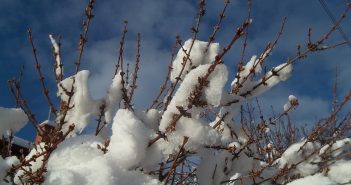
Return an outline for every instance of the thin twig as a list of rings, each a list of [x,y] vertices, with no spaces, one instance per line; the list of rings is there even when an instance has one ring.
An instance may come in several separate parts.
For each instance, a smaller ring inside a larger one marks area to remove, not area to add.
[[[224,2],[224,6],[221,12],[218,17],[218,21],[216,25],[214,26],[212,34],[210,35],[208,41],[205,51],[205,53],[207,52],[210,45],[215,39],[215,37],[219,30],[222,23],[223,18],[224,20],[225,14],[225,13],[230,2],[230,0],[225,0]]]
[[[140,33],[138,33],[137,38],[137,48],[136,61],[134,69],[132,83],[130,87],[130,91],[128,100],[128,104],[131,104],[135,89],[137,88],[136,82],[138,77],[138,73],[140,60]]]
[[[184,153],[184,147],[188,140],[188,137],[184,137],[182,145],[181,145],[179,150],[177,154],[169,171],[164,182],[164,185],[166,185],[168,182],[171,175],[175,172],[175,168],[177,167],[177,161],[181,154]]]
[[[32,50],[33,55],[35,60],[36,66],[37,71],[39,75],[39,77],[43,91],[43,93],[45,96],[47,101],[50,108],[51,113],[53,113],[56,117],[57,115],[56,110],[53,104],[49,95],[49,90],[47,88],[46,84],[45,84],[43,75],[41,71],[41,66],[38,60],[38,59],[35,46],[34,45],[33,36],[32,38],[32,33],[31,29],[28,29],[28,36],[30,44],[31,44]]]
[[[79,53],[78,58],[75,64],[76,66],[75,74],[77,74],[78,73],[80,69],[81,61],[84,50],[85,45],[87,41],[88,34],[90,23],[92,19],[94,16],[92,12],[94,3],[95,3],[95,0],[89,0],[89,2],[85,9],[85,12],[86,20],[83,21],[83,33],[80,34],[79,47]]]
[[[176,78],[175,77],[176,80],[172,85],[168,93],[167,92],[166,102],[164,103],[163,110],[166,111],[169,104],[172,98],[171,98],[180,80],[186,65],[188,61],[191,62],[190,55],[194,44],[199,32],[199,29],[201,20],[205,13],[205,0],[199,0],[199,5],[198,14],[196,20],[195,26],[192,27],[191,30],[193,34],[192,37],[192,41],[189,49],[188,50],[188,51],[183,48],[183,52],[185,53],[186,57],[183,58],[183,61],[181,70]],[[181,45],[181,41],[178,36],[177,38],[178,44]]]
[[[170,78],[170,76],[172,69],[172,63],[175,57],[175,55],[177,47],[178,42],[176,38],[176,41],[173,47],[172,48],[171,57],[168,67],[168,71],[166,76],[165,79],[164,83],[160,86],[160,89],[159,93],[147,110],[149,110],[153,108],[159,101],[159,99],[163,93],[166,88]],[[170,98],[170,96],[165,95],[168,97],[166,98]]]

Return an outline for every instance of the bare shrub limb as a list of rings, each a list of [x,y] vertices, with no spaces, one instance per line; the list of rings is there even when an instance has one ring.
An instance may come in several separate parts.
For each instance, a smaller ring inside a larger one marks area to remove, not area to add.
[[[183,58],[183,61],[181,70],[176,78],[175,77],[176,80],[172,85],[168,93],[167,94],[166,101],[164,104],[163,110],[166,111],[169,104],[172,98],[171,98],[178,84],[181,79],[181,75],[183,74],[187,62],[190,62],[190,66],[191,66],[191,62],[190,55],[192,49],[199,32],[199,28],[202,17],[205,15],[205,0],[199,0],[199,5],[198,12],[195,24],[191,29],[192,33],[192,41],[188,51],[183,48],[181,44],[181,41],[178,36],[177,39],[179,45],[180,45],[182,49],[186,56],[186,57]]]
[[[222,23],[222,21],[225,17],[225,13],[230,2],[230,0],[225,0],[224,2],[224,6],[221,12],[218,17],[218,21],[216,25],[214,26],[212,34],[210,35],[208,41],[205,51],[205,53],[207,52],[210,45],[215,39],[215,37],[219,30]]]
[[[140,58],[140,46],[141,48],[140,41],[140,33],[138,33],[137,36],[137,48],[136,57],[136,61],[134,69],[132,83],[130,87],[130,91],[128,100],[128,104],[131,104],[135,89],[137,88],[137,81],[139,68]]]
[[[124,26],[123,33],[121,39],[119,43],[118,58],[117,64],[115,65],[115,69],[114,76],[116,76],[118,72],[120,66],[121,68],[122,73],[123,71],[123,59],[124,45],[126,33],[129,31],[127,29],[128,21],[124,21]]]
[[[50,110],[55,116],[57,115],[55,107],[53,104],[49,95],[49,90],[48,90],[44,80],[44,77],[41,71],[41,66],[38,60],[38,59],[35,46],[34,45],[33,36],[32,38],[32,33],[31,29],[28,29],[28,36],[30,44],[31,44],[32,50],[33,55],[35,60],[37,72],[38,72],[40,81],[41,82],[41,86],[43,90],[43,92],[49,105]]]
[[[80,33],[79,48],[79,53],[78,58],[75,64],[76,65],[76,69],[75,73],[76,75],[79,71],[82,57],[84,50],[85,45],[87,41],[88,33],[91,20],[95,17],[94,16],[92,12],[94,7],[95,0],[89,0],[88,5],[86,6],[84,14],[85,14],[86,18],[83,22],[82,27],[83,25],[83,30],[81,34]]]
[[[176,41],[173,47],[172,46],[171,54],[171,58],[168,66],[167,75],[166,75],[164,83],[160,86],[160,90],[158,95],[157,96],[152,102],[152,103],[147,110],[154,108],[154,107],[157,103],[161,103],[158,101],[160,101],[159,99],[165,90],[169,81],[171,72],[172,70],[172,63],[175,57],[175,55],[178,43],[178,37],[177,35]],[[167,98],[171,96],[166,95]]]
[[[21,91],[19,83],[15,80],[10,80],[8,81],[10,88],[10,90],[12,94],[16,100],[18,106],[24,111],[31,123],[33,127],[39,135],[43,135],[43,131],[38,127],[38,123],[39,124],[35,117],[35,116],[31,111],[28,104]]]

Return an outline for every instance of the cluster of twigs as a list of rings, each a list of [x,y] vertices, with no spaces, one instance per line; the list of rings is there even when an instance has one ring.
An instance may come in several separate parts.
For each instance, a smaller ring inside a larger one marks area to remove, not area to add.
[[[23,184],[41,184],[45,181],[46,165],[51,154],[57,147],[74,129],[74,123],[66,123],[65,120],[67,113],[74,107],[69,107],[74,93],[74,79],[70,89],[63,89],[68,97],[68,102],[60,101],[59,110],[55,109],[54,104],[50,97],[48,88],[45,82],[45,79],[41,71],[41,67],[33,40],[32,32],[29,28],[28,33],[29,41],[31,45],[34,58],[41,85],[43,90],[43,93],[47,100],[51,114],[60,119],[57,119],[56,127],[52,128],[45,128],[46,125],[43,125],[38,122],[31,110],[24,96],[23,96],[20,84],[22,79],[14,79],[9,81],[10,90],[16,100],[17,105],[25,112],[35,130],[37,135],[45,145],[35,145],[36,154],[32,155],[29,159],[22,157],[19,164],[15,165],[8,171],[7,175],[13,179],[16,171],[20,169],[24,172],[19,178]],[[79,55],[76,63],[76,74],[79,70],[82,56],[87,39],[90,22],[94,16],[92,12],[95,0],[89,0],[88,4],[85,10],[86,20],[83,21],[83,32],[80,36],[79,47]],[[63,65],[57,57],[61,58],[61,53],[56,51],[54,47],[54,72],[55,78],[58,84],[63,80]],[[30,162],[41,159],[42,163],[38,170],[32,170]],[[63,132],[61,127],[65,124],[70,124],[67,131]],[[55,73],[59,67],[59,73]],[[61,45],[59,40],[58,48]]]
[[[158,131],[156,136],[149,141],[148,146],[151,146],[160,139],[167,140],[167,136],[176,130],[176,125],[181,118],[193,116],[187,111],[194,107],[208,108],[207,119],[219,118],[212,128],[220,130],[220,126],[228,113],[220,115],[217,109],[208,106],[206,102],[202,99],[204,90],[208,85],[210,76],[218,65],[224,63],[223,58],[239,40],[243,39],[241,56],[237,66],[237,81],[230,90],[230,94],[240,96],[244,98],[250,96],[253,91],[262,86],[266,86],[269,79],[279,75],[280,71],[313,53],[336,47],[346,42],[326,46],[325,42],[345,17],[351,7],[350,4],[335,25],[322,37],[316,41],[311,40],[312,30],[308,31],[308,41],[304,47],[298,46],[296,55],[287,59],[285,65],[278,69],[271,69],[271,75],[261,77],[261,81],[249,90],[240,92],[245,82],[254,78],[256,65],[263,65],[271,52],[276,46],[283,32],[286,21],[284,18],[277,35],[273,42],[268,44],[247,76],[241,77],[239,72],[243,70],[246,48],[248,44],[248,36],[251,17],[251,1],[248,0],[248,17],[235,30],[231,39],[215,58],[204,76],[198,78],[198,82],[193,91],[189,92],[188,99],[188,105],[177,107],[179,114],[174,114],[169,126],[165,132]],[[241,125],[241,131],[230,128],[233,137],[238,138],[237,133],[242,132],[246,139],[239,148],[224,146],[206,146],[206,148],[229,151],[232,155],[231,161],[235,161],[242,155],[268,163],[264,167],[252,169],[248,176],[242,176],[237,179],[221,182],[224,183],[239,181],[242,185],[245,178],[250,179],[257,185],[267,182],[277,183],[281,179],[285,179],[287,183],[297,177],[290,176],[289,172],[298,165],[305,161],[315,153],[310,154],[302,161],[290,167],[282,168],[273,176],[269,178],[264,178],[260,176],[267,168],[275,166],[274,161],[279,158],[288,147],[297,141],[300,134],[298,128],[292,126],[289,114],[299,103],[295,102],[289,109],[271,117],[265,118],[258,99],[256,100],[259,117],[258,121],[254,118],[255,110],[252,105],[242,106],[240,119]],[[39,184],[43,183],[45,179],[46,165],[50,155],[57,147],[74,129],[74,123],[66,123],[66,116],[73,106],[71,101],[75,91],[75,78],[70,88],[61,87],[68,97],[68,101],[61,101],[57,111],[50,97],[48,89],[41,71],[41,66],[38,59],[31,31],[28,32],[37,70],[42,88],[50,109],[50,113],[57,118],[56,128],[50,129],[44,129],[40,126],[22,93],[20,84],[21,80],[14,79],[9,81],[10,89],[16,100],[17,105],[24,110],[37,133],[45,141],[45,145],[36,145],[37,153],[28,159],[21,158],[21,163],[12,167],[8,172],[8,176],[13,177],[15,172],[20,169],[25,172],[21,177],[22,183]],[[172,50],[172,55],[165,80],[155,98],[147,110],[154,108],[165,112],[182,80],[181,76],[189,72],[184,69],[188,63],[192,69],[192,63],[190,55],[195,42],[198,36],[201,21],[205,14],[205,0],[199,0],[199,7],[195,23],[191,28],[192,34],[192,42],[189,49],[184,49],[180,36],[176,37],[175,45]],[[177,153],[170,155],[168,159],[160,164],[159,170],[146,173],[158,176],[164,184],[185,184],[196,183],[196,170],[197,164],[190,158],[198,155],[185,150],[185,146],[188,141],[188,137],[184,137]],[[350,129],[350,111],[341,119],[336,118],[346,103],[350,101],[351,91],[340,104],[336,106],[330,116],[315,127],[306,136],[306,142],[323,141],[323,146],[331,144],[346,134]],[[136,56],[133,74],[129,79],[130,73],[129,64],[125,67],[123,55],[128,22],[125,21],[121,39],[119,43],[118,60],[115,66],[114,78],[120,74],[122,86],[122,96],[124,108],[134,110],[132,101],[137,87],[137,81],[140,62],[141,36],[137,34]],[[83,21],[83,30],[80,36],[78,57],[76,63],[75,75],[79,72],[83,53],[88,37],[89,26],[93,17],[94,0],[90,0],[84,12],[87,19]],[[172,69],[172,64],[178,47],[185,53],[180,72],[175,79],[174,83],[169,82]],[[209,37],[206,52],[220,30],[230,0],[225,0],[223,8]],[[62,54],[54,49],[54,72],[57,83],[63,80],[63,63],[56,59]],[[107,123],[103,117],[106,110],[106,105],[103,101],[100,106],[95,135],[98,135]],[[41,159],[41,167],[35,171],[31,170],[30,162]],[[98,146],[104,153],[108,152],[109,141],[107,140],[103,146]],[[241,100],[232,100],[221,105],[223,108],[237,103]],[[326,131],[330,131],[329,138],[320,137]],[[64,124],[69,124],[68,130],[63,133],[62,128]],[[282,121],[285,116],[288,120],[287,124]],[[337,160],[324,155],[329,160]],[[324,164],[323,169],[327,169],[328,165]],[[267,133],[267,129],[274,130]],[[60,72],[56,73],[58,67]]]
[[[332,130],[332,135],[327,142],[323,142],[322,146],[316,150],[306,158],[291,167],[281,169],[275,176],[264,179],[260,177],[264,170],[274,166],[274,161],[279,158],[288,147],[302,137],[301,133],[292,124],[288,113],[297,106],[298,102],[293,102],[293,106],[278,115],[265,119],[257,100],[260,118],[259,123],[253,125],[253,110],[247,110],[245,116],[242,113],[241,120],[241,131],[245,134],[247,141],[239,148],[235,148],[223,146],[206,146],[209,148],[220,150],[226,150],[232,153],[233,157],[231,160],[234,161],[238,159],[240,155],[245,155],[256,160],[268,162],[268,165],[259,169],[252,169],[248,176],[242,176],[238,179],[221,182],[225,183],[238,181],[243,185],[245,178],[249,178],[256,184],[261,184],[269,181],[276,183],[283,178],[287,182],[299,177],[290,177],[289,172],[318,152],[322,147],[333,143],[338,139],[343,138],[350,129],[350,112],[341,119],[339,126]],[[311,53],[337,47],[347,43],[343,42],[331,45],[325,45],[325,42],[328,38],[336,29],[341,22],[346,16],[350,8],[349,4],[345,11],[335,25],[323,36],[315,42],[311,41],[311,28],[308,33],[309,39],[303,52],[300,45],[296,56],[287,59],[285,64],[282,68],[275,70],[273,67],[271,75],[262,77],[260,82],[248,91],[237,94],[244,83],[255,75],[254,68],[263,64],[271,52],[276,46],[283,32],[286,21],[285,17],[275,40],[267,45],[262,54],[251,70],[249,75],[244,77],[243,82],[238,80],[231,91],[231,93],[246,97],[253,91],[261,86],[265,86],[267,81],[274,76],[278,76],[280,71],[292,64],[307,57]],[[242,56],[238,66],[238,73],[242,70],[244,53],[247,45],[247,33],[251,16],[251,1],[249,1],[249,11],[248,19],[243,22],[242,26],[238,28],[231,41],[216,58],[205,76],[199,77],[198,84],[193,92],[189,93],[189,104],[185,107],[177,107],[180,114],[175,114],[166,132],[173,132],[177,123],[181,117],[191,117],[187,110],[192,108],[192,106],[206,106],[206,102],[201,102],[200,99],[203,88],[207,86],[208,82],[207,79],[215,67],[222,62],[222,58],[230,49],[235,42],[244,35],[245,36],[243,44]],[[167,164],[160,165],[159,175],[167,174],[167,178],[171,172],[174,176],[171,184],[183,184],[182,178],[183,174],[183,163],[187,157],[194,156],[190,154],[182,151],[184,146],[182,144],[179,151],[184,156],[170,156],[169,165],[169,170],[164,169]],[[349,102],[349,95],[346,95],[344,100],[324,123],[311,130],[306,136],[306,143],[314,141],[321,141],[320,135],[328,130],[333,124],[332,118],[335,120],[336,115],[340,113],[341,109],[346,102]],[[179,80],[187,61],[191,62],[189,52],[182,48],[186,56],[183,60],[183,67],[180,73],[176,79],[176,83],[171,85],[170,93],[166,93],[164,111],[167,107],[171,99],[172,90]],[[225,1],[225,6],[219,17],[218,24],[214,27],[214,31],[208,42],[212,42],[221,22],[224,17],[225,10],[229,1]],[[158,140],[167,138],[167,133],[158,133],[160,134],[149,142],[149,147]],[[227,114],[224,114],[214,126],[216,129]],[[240,100],[234,100],[222,106],[228,106],[234,103],[238,103]],[[288,123],[286,125],[282,119],[285,115],[288,119]],[[266,132],[267,127],[273,127],[273,132]],[[179,171],[178,176],[182,176],[177,178],[174,171]],[[165,89],[165,85],[161,85],[161,92]],[[190,169],[187,174],[191,175],[193,173]],[[255,148],[258,153],[254,153],[252,148]],[[328,164],[320,170],[327,169]],[[158,97],[151,107],[156,103],[160,95]],[[196,38],[196,31],[192,39]],[[164,183],[168,184],[168,177]],[[240,79],[240,75],[235,77]],[[249,119],[244,120],[247,116]],[[331,160],[339,160],[335,158]]]

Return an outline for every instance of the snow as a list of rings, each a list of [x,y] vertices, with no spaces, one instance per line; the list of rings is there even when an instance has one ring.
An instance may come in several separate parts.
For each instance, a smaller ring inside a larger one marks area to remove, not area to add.
[[[12,144],[14,144],[20,146],[24,148],[29,148],[31,146],[32,142],[26,140],[18,137],[16,136],[12,136]],[[3,137],[3,138],[8,139],[9,139],[9,138],[11,135],[4,134]]]
[[[45,148],[45,143],[40,143],[40,144],[34,147],[25,158],[25,160],[29,160],[38,155],[38,157],[34,158],[36,160],[31,160],[28,165],[22,167],[23,169],[18,170],[15,176],[14,180],[15,184],[21,184],[21,180],[24,181],[28,180],[28,176],[24,176],[25,172],[30,170],[35,171],[36,171],[42,166],[44,157],[41,155],[39,154],[43,154],[45,151],[44,146]]]
[[[61,99],[67,103],[69,97],[64,90],[70,92],[73,83],[74,93],[70,104],[69,106],[73,108],[67,112],[66,118],[67,124],[64,124],[63,130],[68,130],[68,128],[71,124],[75,124],[75,133],[80,133],[87,125],[91,116],[98,114],[98,109],[97,102],[92,99],[89,90],[88,85],[88,81],[89,71],[83,70],[71,77],[64,79],[58,86],[59,92],[58,90],[58,95]],[[58,116],[57,120],[61,119]]]
[[[112,83],[109,89],[105,98],[106,108],[105,115],[105,119],[107,123],[111,123],[112,121],[113,116],[117,110],[121,101],[122,97],[122,87],[121,78],[120,72],[118,72],[113,79]]]
[[[158,110],[154,109],[149,109],[151,110],[145,111],[135,110],[135,115],[144,123],[146,127],[155,130],[153,131],[157,131],[159,126],[159,122],[161,118],[161,114]]]
[[[114,159],[112,155],[104,155],[102,151],[96,148],[98,144],[102,145],[102,141],[97,137],[85,135],[68,139],[63,142],[51,155],[48,165],[48,173],[46,177],[45,185],[59,185],[74,184],[97,185],[103,184],[108,185],[120,184],[127,185],[143,184],[148,185],[155,185],[159,184],[158,180],[152,178],[137,172],[138,171],[130,171],[121,167]]]
[[[327,176],[321,173],[317,173],[317,174],[298,179],[291,182],[286,185],[298,185],[302,184],[315,185],[331,185],[346,184],[350,184],[351,180],[351,173],[350,171],[351,165],[350,161],[346,161],[340,160],[342,161],[338,161],[333,165],[331,166],[328,173],[327,172]]]
[[[159,169],[159,164],[163,161],[167,160],[167,153],[170,154],[171,154],[171,152],[167,152],[167,150],[170,144],[162,139],[160,140],[159,140],[155,143],[149,147],[146,148],[145,155],[146,156],[145,160],[141,161],[140,166],[144,169],[148,171],[154,171]],[[155,137],[156,135],[152,136]]]
[[[286,63],[284,63],[272,68],[272,70],[265,74],[263,78],[262,79],[255,83],[255,85],[260,83],[263,82],[265,82],[261,84],[263,85],[259,85],[258,88],[254,89],[251,93],[251,97],[256,97],[262,94],[270,89],[282,81],[285,81],[291,76],[292,70],[293,69],[292,64]],[[277,75],[273,74],[276,73]]]
[[[237,90],[234,95],[241,95],[245,94],[245,97],[249,98],[253,98],[258,96],[262,94],[270,89],[274,86],[278,84],[279,82],[287,80],[290,76],[292,72],[292,64],[288,63],[283,63],[273,68],[268,72],[259,80],[255,80],[254,77],[258,75],[262,72],[262,61],[267,58],[272,50],[268,50],[262,54],[258,59],[256,55],[251,57],[250,61],[246,63],[246,65],[242,67],[241,71],[239,71],[234,79],[231,83],[231,88]]]
[[[289,95],[288,99],[290,102],[295,101],[298,99],[293,95]]]
[[[55,54],[56,53],[59,53],[59,47],[55,39],[54,39],[52,34],[49,34],[49,37],[51,42],[54,49]]]
[[[330,154],[334,157],[336,157],[343,153],[341,152],[346,152],[351,151],[351,139],[349,138],[344,138],[346,139],[339,140],[334,143],[329,144],[322,147],[319,153],[320,155],[332,153]]]
[[[181,117],[175,124],[175,131],[168,135],[168,139],[171,144],[168,146],[164,147],[164,153],[174,152],[182,142],[184,137],[189,137],[189,144],[186,145],[186,148],[191,151],[196,151],[200,146],[218,144],[221,138],[220,134],[207,123],[202,122],[199,118],[200,113],[204,111],[204,108],[200,106],[194,106],[187,111],[191,116],[191,118]],[[201,65],[189,72],[189,74],[185,76],[184,80],[176,92],[167,109],[163,114],[160,121],[159,130],[165,132],[171,125],[174,115],[180,113],[177,107],[181,107],[188,108],[190,93],[194,91],[198,82],[198,78],[204,76],[208,71],[210,64],[204,64],[206,65]],[[209,83],[207,87],[204,87],[200,99],[204,101],[208,105],[216,106],[220,104],[223,90],[226,81],[228,73],[225,65],[221,64],[214,69],[208,79]]]
[[[200,164],[197,169],[197,175],[199,182],[199,184],[208,185],[212,185],[219,184],[220,179],[224,176],[222,169],[224,168],[224,160],[226,157],[230,157],[229,153],[225,151],[219,151],[218,153],[214,153],[214,152],[208,149],[203,149],[205,150],[200,151],[201,160]]]
[[[14,136],[12,140],[13,144],[15,144],[24,148],[29,148],[32,143],[28,141],[18,137]]]
[[[88,86],[89,71],[85,70],[82,70],[75,75],[67,78],[60,82],[58,86],[58,91],[57,95],[61,97],[61,100],[67,103],[69,98],[66,91],[70,92],[73,84],[73,91],[74,93],[71,100],[70,107],[72,107],[67,113],[65,121],[69,124],[64,124],[63,129],[65,132],[71,124],[75,124],[75,129],[73,133],[77,134],[82,132],[86,128],[89,123],[91,117],[96,116],[100,114],[100,108],[103,103],[105,105],[105,109],[103,117],[104,121],[108,123],[112,123],[112,119],[117,110],[122,99],[122,92],[121,75],[116,75],[113,79],[109,89],[104,97],[100,100],[95,100],[91,97]],[[60,120],[62,115],[58,116],[57,120]]]
[[[186,144],[186,149],[190,151],[195,151],[202,146],[207,145],[211,146],[220,143],[220,134],[210,126],[204,123],[197,119],[188,118],[182,117],[178,122],[172,136],[174,140],[178,141],[182,141],[182,138],[185,136],[189,138],[189,141],[187,146]]]
[[[288,185],[303,184],[309,184],[313,185],[326,184],[343,184],[351,182],[351,173],[349,169],[351,168],[351,163],[349,160],[345,160],[341,155],[349,152],[350,150],[350,138],[344,138],[346,139],[339,140],[332,144],[328,144],[320,148],[320,144],[316,142],[307,142],[304,140],[298,143],[291,145],[284,153],[281,158],[277,160],[281,168],[285,166],[297,165],[295,170],[293,170],[293,173],[300,174],[302,178],[293,181]],[[321,160],[323,155],[331,156],[335,159],[323,164],[328,165],[328,170],[324,169],[323,172],[325,173],[317,173],[320,169],[319,162],[323,161]],[[314,151],[320,151],[316,153]]]
[[[0,159],[0,177],[2,177],[2,178],[6,176],[7,172],[12,166],[13,165],[15,165],[19,163],[20,162],[16,156],[12,156],[8,157],[4,159],[1,156]],[[1,182],[0,183],[1,184],[7,184],[9,183]]]
[[[249,170],[256,166],[255,161],[251,158],[250,158],[245,155],[240,155],[238,159],[231,160],[233,156],[230,152],[224,150],[220,151],[216,151],[211,149],[206,149],[199,152],[201,157],[201,162],[197,169],[197,176],[199,179],[199,184],[208,185],[218,185],[223,184],[222,181],[226,181],[231,179],[234,177],[239,177],[239,173],[244,176],[248,174]],[[246,178],[243,181],[244,184],[252,184],[251,180]]]
[[[268,57],[271,51],[271,49],[269,49],[262,53],[258,59],[256,55],[253,55],[248,63],[239,70],[234,80],[232,81],[231,86],[232,88],[241,84],[243,87],[247,86],[251,86],[252,80],[255,74],[260,74],[262,70],[262,64],[264,60]]]
[[[229,182],[228,185],[234,185],[236,181],[238,181],[241,175],[240,173],[238,173],[234,174],[232,177],[231,176],[229,180],[233,181],[231,182]]]
[[[293,95],[289,95],[287,103],[285,103],[283,107],[284,111],[284,112],[288,112],[291,108],[297,105],[298,105],[298,99]]]
[[[228,71],[225,65],[217,65],[216,68],[212,73],[208,80],[209,80],[209,84],[207,88],[205,90],[205,96],[207,103],[211,105],[218,106],[220,103],[222,96],[222,92],[226,82],[227,82],[228,78]]]
[[[159,126],[160,131],[165,131],[168,126],[172,120],[172,115],[180,113],[176,106],[186,107],[189,103],[189,96],[191,92],[195,90],[195,88],[198,83],[198,78],[203,76],[207,73],[210,63],[205,65],[201,65],[195,69],[190,72],[186,77],[176,92],[169,105],[167,111],[163,115],[160,124],[160,128]],[[204,93],[205,95],[202,99],[209,104],[215,106],[220,104],[222,94],[222,90],[227,80],[228,73],[225,65],[221,64],[222,65],[217,65],[213,72],[211,74],[208,79],[209,83],[208,87],[205,87]],[[193,108],[194,117],[195,116],[200,113]]]
[[[22,109],[18,108],[6,108],[0,107],[0,121],[1,125],[0,130],[0,134],[3,135],[10,131],[14,133],[18,131],[25,126],[25,125],[28,121],[28,119],[26,115]]]
[[[320,144],[316,142],[308,142],[307,140],[303,140],[298,143],[293,144],[287,149],[285,151],[282,155],[280,159],[278,159],[279,167],[280,168],[284,168],[285,166],[290,167],[293,165],[300,164],[296,166],[296,170],[294,170],[294,173],[298,173],[302,175],[303,176],[307,176],[312,174],[317,171],[319,167],[317,162],[321,161],[321,159],[318,155],[314,155],[310,156],[312,153],[320,147]]]
[[[289,183],[286,184],[288,185],[298,185],[302,184],[315,185],[330,185],[345,184],[349,184],[351,181],[351,173],[350,169],[351,167],[351,163],[349,160],[345,160],[341,159],[342,160],[337,160],[336,162],[331,164],[328,168],[327,172],[325,168],[322,173],[318,173],[305,176],[304,176]],[[306,164],[302,166],[306,167]],[[317,168],[316,171],[318,170]]]
[[[195,39],[190,55],[190,61],[187,61],[185,67],[184,66],[184,71],[180,77],[182,79],[184,79],[185,75],[188,73],[194,68],[202,64],[209,64],[215,60],[215,56],[218,54],[219,48],[219,44],[217,43],[211,43],[208,48],[207,52],[206,53],[207,42],[196,40]],[[174,59],[172,67],[173,69],[171,73],[171,81],[174,82],[176,81],[176,77],[178,77],[181,71],[183,65],[183,59],[187,57],[187,56],[183,50],[183,49],[187,51],[187,53],[189,52],[193,39],[188,39],[184,44],[180,50],[179,50],[175,59]]]
[[[248,78],[248,74],[249,75],[251,70],[255,71],[253,72],[256,73],[260,73],[262,69],[262,67],[260,63],[259,64],[259,60],[256,55],[253,55],[250,60],[243,68],[239,73],[239,74],[241,78],[234,78],[236,79],[232,82],[236,83],[237,81],[242,82],[244,78]]]
[[[48,171],[47,178],[45,184],[71,184],[72,181],[79,184],[98,184],[102,178],[106,184],[111,184],[109,174],[109,169],[105,167],[109,165],[102,163],[105,161],[98,159],[103,156],[103,152],[97,149],[97,145],[103,143],[93,136],[80,136],[73,139],[68,139],[64,142],[52,153],[49,161],[48,162]],[[105,169],[103,170],[95,170],[97,169]]]
[[[110,150],[109,155],[111,155],[112,160],[119,164],[119,166],[124,168],[129,169],[138,165],[145,158],[146,150],[151,134],[151,130],[145,127],[145,126],[135,115],[132,111],[125,109],[119,109],[115,116],[112,127],[112,133],[110,145],[109,150]]]
[[[55,122],[54,122],[50,120],[46,120],[39,124],[41,126],[42,125],[46,125],[55,126]]]
[[[59,48],[59,46],[54,38],[52,34],[49,34],[49,38],[54,49],[54,50],[56,65],[57,66],[55,72],[57,77],[62,75],[63,69],[61,65],[60,46]]]
[[[351,183],[351,161],[349,160],[338,160],[340,161],[336,161],[336,163],[330,166],[330,170],[328,173],[329,178],[336,182],[340,184],[344,184]]]
[[[306,177],[301,179],[296,180],[287,184],[288,185],[299,185],[303,184],[308,185],[334,185],[338,184],[332,181],[327,177],[323,176],[322,174],[318,173],[318,174],[311,176]]]
[[[228,144],[234,141],[232,140],[237,138],[233,136],[232,131],[235,131],[235,133],[238,137],[239,140],[245,140],[245,138],[242,132],[241,133],[240,125],[235,123],[233,120],[238,114],[240,112],[241,106],[245,99],[241,96],[224,93],[222,95],[221,105],[225,105],[221,107],[219,112],[218,115],[214,121],[208,124],[212,127],[219,122],[221,118],[225,115],[226,115],[217,128],[217,130],[220,130],[222,134],[222,144]],[[233,103],[229,105],[226,105],[229,102],[233,102],[231,101],[237,101],[237,103]]]
[[[248,63],[244,66],[243,67],[238,73],[236,78],[232,81],[231,86],[233,87],[238,83],[243,83],[245,81],[245,83],[250,82],[244,80],[249,79],[249,75],[251,74],[254,75],[250,72],[251,70],[255,73],[260,73],[262,69],[262,67],[258,60],[256,55],[253,55]]]

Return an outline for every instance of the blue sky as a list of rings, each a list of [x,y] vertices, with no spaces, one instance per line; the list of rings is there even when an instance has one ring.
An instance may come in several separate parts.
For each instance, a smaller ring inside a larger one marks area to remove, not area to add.
[[[193,24],[197,9],[197,0],[127,0],[101,1],[97,0],[94,12],[96,16],[93,20],[89,34],[88,43],[82,61],[82,69],[87,69],[91,71],[90,88],[94,98],[102,97],[110,83],[113,72],[113,66],[116,61],[118,44],[124,20],[129,20],[129,29],[126,42],[126,60],[133,62],[135,55],[135,41],[136,35],[139,31],[142,36],[141,66],[139,84],[135,97],[136,107],[142,108],[148,105],[156,94],[165,75],[170,56],[170,49],[176,34],[180,35],[184,41],[191,36],[190,28]],[[47,34],[62,34],[62,55],[66,75],[70,75],[73,70],[73,64],[77,56],[77,45],[86,1],[55,0],[2,0],[0,8],[0,94],[0,107],[15,107],[15,102],[8,89],[7,80],[18,76],[21,64],[25,66],[24,77],[22,83],[22,90],[38,120],[42,121],[46,119],[48,114],[47,104],[41,90],[26,32],[28,28],[32,29],[40,62],[42,64],[46,81],[50,86],[51,97],[55,99],[56,95],[55,83],[51,74],[53,60],[50,42]],[[260,99],[267,109],[272,104],[279,113],[290,94],[296,95],[300,100],[300,106],[294,114],[294,118],[297,123],[312,123],[329,113],[336,65],[339,71],[338,92],[340,98],[351,88],[349,77],[351,70],[351,47],[344,46],[321,53],[315,53],[301,62],[296,63],[292,77],[287,81],[278,85]],[[267,0],[263,1],[253,0],[252,16],[253,22],[250,28],[246,61],[254,54],[259,54],[267,43],[275,37],[284,16],[288,18],[284,33],[277,47],[267,62],[267,66],[271,67],[282,63],[286,58],[294,56],[297,44],[306,44],[308,27],[313,27],[313,38],[317,38],[331,27],[331,22],[317,0],[308,1],[300,0],[289,1]],[[216,41],[224,46],[232,35],[234,30],[247,15],[246,1],[232,0],[225,19]],[[223,5],[223,1],[215,0],[208,0],[206,15],[200,27],[200,40],[207,40],[212,28]],[[240,56],[240,40],[225,58],[226,63],[231,69],[230,81],[233,79],[235,66]],[[343,11],[347,0],[325,0],[336,17]],[[32,137],[30,125],[17,134],[31,141]],[[345,34],[351,37],[350,15],[342,24]],[[341,42],[343,38],[337,32],[330,38],[329,43]]]

